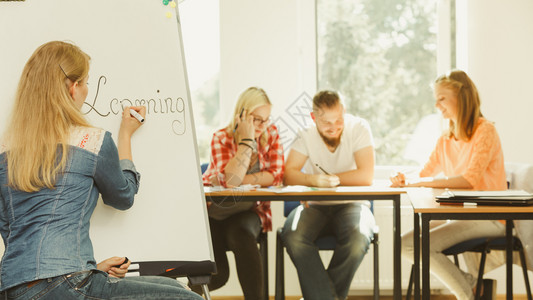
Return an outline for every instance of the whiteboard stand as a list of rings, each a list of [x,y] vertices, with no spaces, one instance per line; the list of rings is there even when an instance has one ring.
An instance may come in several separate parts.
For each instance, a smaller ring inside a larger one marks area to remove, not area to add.
[[[206,300],[211,300],[211,299],[207,285],[207,283],[203,284],[202,285],[202,289],[204,293],[204,298],[205,296]]]
[[[208,283],[209,283],[211,279],[211,275],[206,275],[208,276],[191,276],[193,277],[188,276],[189,282],[193,285],[201,285],[204,296],[207,300],[211,300],[211,299],[208,287]]]

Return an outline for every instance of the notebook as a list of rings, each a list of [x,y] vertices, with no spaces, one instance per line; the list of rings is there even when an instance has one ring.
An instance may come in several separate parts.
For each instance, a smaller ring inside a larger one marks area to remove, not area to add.
[[[511,206],[526,206],[533,205],[533,195],[523,190],[490,191],[453,191],[447,190],[442,194],[436,197],[436,201],[440,203],[471,203],[479,205]]]

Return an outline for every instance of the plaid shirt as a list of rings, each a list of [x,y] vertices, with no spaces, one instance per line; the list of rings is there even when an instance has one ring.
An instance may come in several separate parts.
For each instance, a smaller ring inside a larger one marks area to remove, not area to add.
[[[237,151],[238,146],[233,137],[229,135],[226,129],[221,129],[213,134],[211,145],[211,160],[209,165],[203,176],[203,181],[204,185],[211,185],[210,177],[217,176],[222,185],[226,186],[224,175],[224,170],[230,159],[234,157]],[[274,176],[274,181],[272,185],[282,185],[284,166],[284,158],[282,144],[280,143],[278,131],[275,125],[271,124],[266,130],[268,133],[268,140],[265,146],[258,142],[258,159],[260,167],[260,171],[266,171],[270,173]],[[253,210],[257,213],[261,220],[264,233],[272,230],[272,218],[270,206],[270,201],[257,201],[254,206]]]

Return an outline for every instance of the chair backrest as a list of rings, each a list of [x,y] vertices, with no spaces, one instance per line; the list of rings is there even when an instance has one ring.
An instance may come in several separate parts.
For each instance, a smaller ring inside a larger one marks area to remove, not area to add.
[[[509,189],[521,189],[533,194],[533,165],[527,164],[510,163],[506,163],[505,166],[507,175],[509,182]]]
[[[208,163],[202,163],[201,166],[201,171],[203,175],[207,169],[208,165]]]
[[[293,209],[294,209],[301,204],[300,203],[299,201],[285,201],[284,204],[284,216],[287,217]],[[373,214],[373,201],[370,201],[370,209]]]
[[[533,194],[533,165],[521,163],[506,163],[505,167],[511,190],[512,189],[521,189]],[[523,245],[524,249],[526,249],[525,254],[527,258],[526,261],[529,269],[533,269],[533,220],[514,220],[514,224],[518,238],[520,239]]]
[[[293,209],[294,209],[301,204],[300,203],[299,201],[285,201],[284,204],[284,216],[287,217]]]

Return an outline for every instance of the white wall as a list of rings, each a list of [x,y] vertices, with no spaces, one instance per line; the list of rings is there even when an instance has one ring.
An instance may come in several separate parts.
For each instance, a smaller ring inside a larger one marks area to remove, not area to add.
[[[284,108],[304,92],[312,94],[315,92],[315,67],[314,6],[313,1],[297,0],[252,1],[248,0],[224,0],[220,5],[221,39],[220,97],[223,116],[230,116],[237,98],[240,93],[249,86],[259,86],[265,90],[273,103],[273,117],[283,115]]]
[[[477,86],[482,100],[482,111],[488,120],[494,121],[499,133],[503,147],[505,160],[509,162],[520,162],[533,163],[533,134],[529,131],[532,127],[533,93],[528,89],[532,87],[533,57],[533,0],[468,0],[467,5],[466,39],[459,45],[460,49],[466,49],[466,53],[458,53],[460,60],[465,62],[459,66],[469,73]]]
[[[532,127],[533,95],[529,89],[532,85],[533,57],[533,0],[467,0],[457,0],[458,4],[466,8],[465,20],[461,20],[464,25],[457,29],[462,30],[463,38],[458,41],[458,59],[461,64],[457,66],[467,71],[477,85],[482,103],[482,111],[486,118],[494,122],[500,135],[506,162],[514,162],[533,163],[533,134],[529,131]],[[498,283],[498,294],[505,294],[505,269],[501,267],[485,275],[489,278],[496,278]],[[514,266],[514,294],[526,294],[521,273],[518,266]]]
[[[273,103],[272,117],[276,122],[281,120],[290,128],[283,128],[280,134],[284,143],[290,143],[292,132],[298,126],[286,109],[304,93],[312,96],[316,91],[315,71],[314,1],[304,0],[275,0],[269,1],[247,0],[222,0],[220,4],[220,37],[221,47],[220,86],[221,116],[226,116],[221,123],[226,124],[229,120],[227,116],[231,116],[238,96],[242,91],[251,86],[257,86],[264,89]],[[286,290],[287,295],[300,295],[299,285],[295,270],[287,254],[285,258]],[[212,295],[243,295],[238,282],[233,260],[230,260],[231,271],[229,283],[219,290],[212,292]],[[270,295],[274,295],[275,251],[276,236],[272,231],[269,235],[269,261]],[[283,225],[283,203],[272,203],[273,225],[274,230]]]

